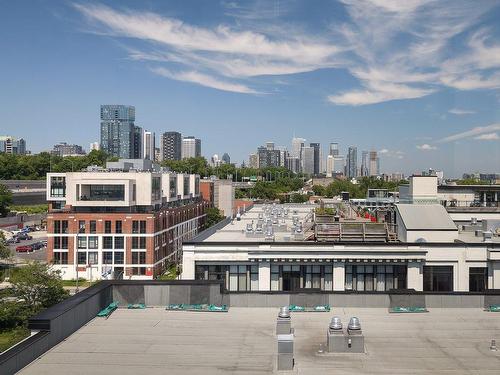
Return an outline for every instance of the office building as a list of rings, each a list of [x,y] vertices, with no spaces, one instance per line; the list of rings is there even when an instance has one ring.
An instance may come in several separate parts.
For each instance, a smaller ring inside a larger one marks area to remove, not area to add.
[[[372,176],[377,176],[381,173],[380,172],[379,158],[376,151],[370,151],[369,156],[369,175]]]
[[[313,170],[313,174],[315,175],[319,175],[320,171],[320,164],[321,166],[320,158],[321,154],[320,149],[320,143],[310,143],[310,147],[313,148],[313,163],[314,165]]]
[[[266,142],[266,149],[270,151],[274,150],[275,149],[275,145],[274,142]]]
[[[270,149],[264,146],[262,146],[257,149],[258,167],[261,168],[275,167],[279,167],[281,163],[280,158],[281,155],[280,150]]]
[[[17,154],[21,155],[26,154],[26,141],[22,138],[17,138],[10,136],[0,136],[0,152],[11,154]]]
[[[68,144],[65,142],[61,142],[61,143],[54,145],[53,149],[51,153],[54,155],[61,156],[61,157],[68,156],[79,156],[84,155],[86,154],[82,147],[78,145],[74,144],[72,145]]]
[[[142,149],[140,140],[141,136],[139,132],[139,128],[134,125],[135,119],[135,107],[124,105],[101,105],[100,111],[101,125],[101,137],[100,141],[101,149],[110,156],[128,159],[135,158],[141,153]]]
[[[89,148],[89,152],[95,150],[97,151],[100,150],[100,143],[98,142],[92,142],[91,144],[90,142]]]
[[[161,160],[181,160],[182,156],[182,137],[181,133],[173,131],[169,131],[162,134],[161,139],[160,150],[160,154]]]
[[[201,140],[197,139],[193,136],[187,136],[182,139],[182,159],[198,157],[202,156],[201,155]]]
[[[142,147],[143,145],[142,154],[142,158],[154,161],[155,159],[155,133],[150,131],[144,130],[142,136]]]
[[[231,161],[230,157],[228,153],[224,153],[222,157],[222,159],[221,159],[224,164],[230,164],[231,162]]]
[[[302,173],[309,175],[314,175],[315,161],[314,157],[315,153],[315,148],[313,147],[303,147],[301,151],[302,157],[301,161],[301,165]]]
[[[357,149],[354,145],[348,148],[348,151],[346,165],[346,176],[349,178],[353,178],[357,177]]]
[[[143,130],[141,127],[135,126],[134,125],[133,142],[134,144],[133,149],[133,158],[136,159],[140,159],[144,158],[143,153]]]
[[[286,168],[292,172],[295,173],[300,173],[301,171],[301,161],[299,157],[289,156],[288,157],[286,163]]]
[[[204,224],[206,203],[199,197],[199,176],[164,172],[150,161],[131,159],[108,164],[107,168],[93,169],[84,172],[52,173],[47,174],[47,200],[50,204],[47,219],[48,244],[47,261],[60,271],[63,279],[75,279],[77,275],[88,280],[106,278],[151,279],[163,273],[168,265],[175,263],[180,259],[182,242],[195,236]]]
[[[327,156],[326,165],[326,177],[332,177],[332,174],[334,170],[334,157],[333,155],[329,155]]]
[[[338,143],[330,143],[329,148],[329,155],[334,156],[335,156],[339,155]]]
[[[301,152],[303,147],[304,147],[306,140],[302,138],[295,138],[295,136],[292,140],[292,145],[290,155],[293,157],[298,157],[300,160],[301,156]]]
[[[259,168],[259,163],[258,154],[250,154],[249,157],[249,168],[251,168],[255,169]]]
[[[361,166],[360,175],[363,176],[369,176],[369,155],[368,151],[362,151],[362,155]]]
[[[280,151],[280,167],[287,167],[287,160],[289,156],[288,152],[286,148],[286,147],[281,146],[276,148]]]
[[[213,181],[214,186],[213,191],[214,200],[213,202],[215,207],[219,209],[225,217],[232,217],[234,211],[235,189],[233,185],[231,180],[225,180],[217,179]]]
[[[345,161],[344,156],[340,155],[338,155],[333,157],[333,168],[332,173],[337,175],[344,175],[345,167]]]

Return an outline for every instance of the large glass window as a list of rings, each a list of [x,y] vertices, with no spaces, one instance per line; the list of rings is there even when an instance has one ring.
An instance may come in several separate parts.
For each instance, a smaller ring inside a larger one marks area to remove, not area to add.
[[[146,264],[146,252],[132,252],[132,264]]]
[[[113,252],[108,251],[104,251],[102,254],[102,263],[105,264],[112,264],[113,260]]]
[[[184,176],[183,193],[184,196],[189,195],[189,176]]]
[[[152,177],[152,200],[157,200],[161,199],[161,178],[159,177]]]
[[[87,253],[84,251],[79,251],[78,254],[78,265],[87,264]]]
[[[59,220],[54,220],[54,233],[61,233],[61,221]]]
[[[68,249],[68,238],[66,237],[54,237],[53,242],[54,240],[54,249]]]
[[[54,198],[58,198],[65,197],[65,188],[66,190],[65,177],[63,176],[52,176],[50,182],[50,196]]]
[[[88,252],[88,262],[91,266],[92,265],[98,264],[98,252]]]
[[[103,249],[112,249],[113,247],[113,237],[105,236],[103,238]]]
[[[114,248],[117,249],[124,249],[124,237],[115,237],[114,240]]]
[[[424,266],[423,273],[424,291],[453,291],[453,266]]]
[[[63,264],[68,264],[68,253],[66,252],[54,252],[53,255],[53,263],[56,264],[60,264],[65,265]]]
[[[66,220],[62,220],[61,223],[61,232],[64,233],[68,233],[68,221]]]
[[[88,249],[97,249],[98,247],[98,237],[96,236],[89,236],[88,239]]]
[[[146,249],[146,238],[144,237],[132,237],[132,249]]]
[[[488,278],[487,267],[469,267],[469,291],[474,292],[484,292],[487,288],[487,284]]]
[[[313,265],[308,265],[303,267],[305,272],[304,271],[305,280],[304,287],[307,288],[311,288],[320,289],[321,287],[321,266],[317,265],[311,266]]]
[[[103,201],[123,201],[125,198],[125,185],[106,185],[82,185],[81,190],[81,195],[78,200]]]
[[[388,291],[392,289],[406,289],[407,281],[406,277],[407,271],[407,267],[404,265],[383,265],[361,264],[352,265],[348,263],[345,267],[345,290],[366,291]]]
[[[114,263],[117,264],[123,264],[124,262],[124,252],[114,252]]]
[[[86,249],[87,247],[87,239],[84,235],[83,237],[78,237],[78,249]]]

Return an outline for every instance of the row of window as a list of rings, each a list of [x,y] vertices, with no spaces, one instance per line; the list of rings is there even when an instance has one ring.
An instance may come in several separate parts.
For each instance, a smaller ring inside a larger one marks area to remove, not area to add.
[[[102,247],[104,249],[125,249],[124,236],[117,237],[105,236],[101,239],[103,240]],[[98,249],[98,244],[99,240],[97,236],[78,236],[78,249]],[[146,249],[146,237],[132,237],[131,242],[131,249]],[[68,249],[68,237],[54,237],[54,249]]]
[[[97,233],[97,220],[84,221],[86,220],[79,220],[78,225],[78,233],[88,233],[93,234]],[[137,234],[146,234],[146,220],[132,220],[132,233]],[[68,220],[54,220],[54,233],[68,233]],[[119,234],[123,233],[123,225],[121,220],[116,220],[114,223],[114,233]],[[112,233],[112,221],[106,220],[104,223],[104,234]]]
[[[354,291],[377,291],[382,292],[394,289],[407,289],[407,265],[376,265],[360,264],[352,265],[346,264],[345,269],[345,280],[344,289]],[[329,265],[271,265],[271,291],[292,291],[300,289],[316,289],[329,291],[333,290],[333,267]],[[197,265],[195,278],[203,280],[223,280],[230,291],[245,291],[258,290],[258,265]],[[429,291],[442,292],[453,291],[453,266],[423,266],[423,291]],[[487,289],[488,276],[486,267],[470,267],[469,272],[469,292],[481,292]]]
[[[102,251],[102,264],[124,264],[124,251]],[[86,264],[94,265],[98,264],[98,252],[86,251],[79,251],[77,257],[79,265],[88,265]],[[63,265],[68,263],[68,253],[55,251],[53,254],[53,263]],[[132,252],[132,264],[146,264],[146,252]]]

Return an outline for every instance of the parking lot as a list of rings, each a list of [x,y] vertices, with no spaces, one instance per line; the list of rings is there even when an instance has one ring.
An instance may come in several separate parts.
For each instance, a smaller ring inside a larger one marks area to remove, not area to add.
[[[46,261],[46,247],[44,247],[29,253],[24,253],[16,252],[16,247],[20,246],[29,245],[43,240],[47,240],[47,231],[35,231],[33,232],[29,232],[29,236],[34,237],[30,240],[22,240],[18,243],[8,245],[11,253],[17,262],[22,262],[27,260]]]

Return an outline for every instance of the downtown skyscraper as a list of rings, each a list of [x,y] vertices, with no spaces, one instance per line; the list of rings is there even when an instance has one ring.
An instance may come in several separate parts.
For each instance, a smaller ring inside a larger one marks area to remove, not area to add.
[[[101,105],[100,110],[100,117],[101,121],[100,126],[100,141],[101,149],[106,152],[109,156],[129,159],[142,157],[142,129],[135,126],[135,107],[126,105]]]
[[[181,160],[182,154],[182,136],[180,132],[173,131],[169,131],[162,134],[161,138],[160,147],[160,156],[161,160]]]
[[[357,147],[351,145],[348,149],[347,159],[346,170],[346,175],[348,178],[352,178],[357,177]]]

